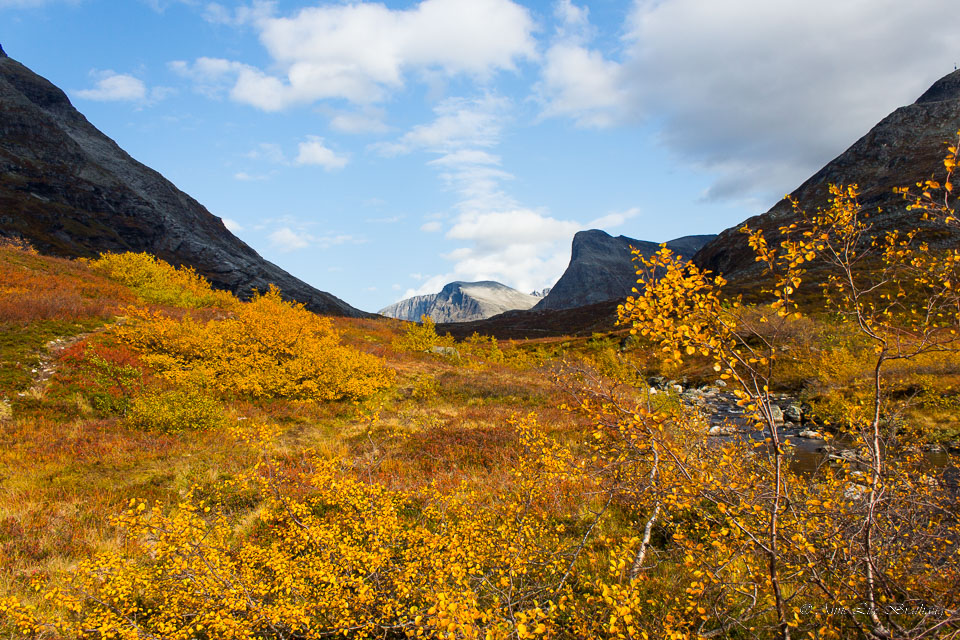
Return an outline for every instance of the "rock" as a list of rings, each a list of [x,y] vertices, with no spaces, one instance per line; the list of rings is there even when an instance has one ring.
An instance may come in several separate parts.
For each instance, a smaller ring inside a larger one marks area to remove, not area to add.
[[[726,425],[715,425],[711,427],[708,431],[708,436],[727,436],[735,434],[737,430],[736,426],[724,424]]]
[[[794,403],[787,406],[786,410],[784,412],[785,419],[791,422],[801,424],[803,415],[802,409],[799,404]]]
[[[771,417],[775,423],[784,423],[784,414],[780,406],[775,404],[771,404],[770,409]]]
[[[679,384],[673,384],[669,386],[669,389],[679,394],[683,394],[684,390],[683,386]]]
[[[0,422],[10,421],[13,417],[13,411],[8,399],[2,398],[0,401]]]
[[[539,298],[521,292],[500,283],[491,281],[463,282],[447,283],[439,293],[411,297],[388,306],[378,311],[382,315],[407,321],[419,321],[422,316],[427,315],[436,323],[461,322],[489,318],[509,310],[528,309],[538,302]]]
[[[623,299],[632,294],[637,279],[635,266],[632,261],[631,246],[638,249],[646,256],[653,255],[661,246],[657,243],[639,240],[622,236],[614,237],[601,230],[578,231],[572,241],[570,262],[564,273],[546,296],[535,305],[534,309],[568,309],[611,300]],[[667,243],[668,247],[689,260],[714,235],[680,237]]]
[[[714,386],[715,386],[722,389],[723,388],[727,387],[728,385],[726,381],[722,379],[718,379],[714,382]]]
[[[802,438],[809,439],[825,440],[824,436],[820,433],[813,430],[808,429],[800,431],[797,435]]]
[[[844,490],[844,497],[845,499],[854,501],[859,500],[869,493],[869,489],[862,485],[851,482],[848,482]]]
[[[828,454],[828,459],[845,462],[862,462],[857,452],[850,449],[844,449],[835,454],[833,453]],[[828,447],[824,447],[825,451]]]
[[[431,353],[458,358],[460,357],[460,353],[456,348],[447,346],[440,346],[437,345],[430,347],[429,352]]]

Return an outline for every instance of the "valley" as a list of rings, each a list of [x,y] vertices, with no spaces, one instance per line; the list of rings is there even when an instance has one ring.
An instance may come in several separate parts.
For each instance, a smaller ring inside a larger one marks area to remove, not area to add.
[[[262,638],[951,638],[960,637],[960,306],[955,183],[960,114],[960,72],[949,73],[912,104],[897,110],[769,211],[715,235],[690,235],[660,244],[591,229],[574,232],[567,269],[545,296],[528,294],[490,280],[449,282],[439,293],[412,297],[374,315],[301,281],[259,255],[195,200],[125,152],[74,109],[65,93],[0,51],[0,555],[0,635],[5,638],[239,639]]]

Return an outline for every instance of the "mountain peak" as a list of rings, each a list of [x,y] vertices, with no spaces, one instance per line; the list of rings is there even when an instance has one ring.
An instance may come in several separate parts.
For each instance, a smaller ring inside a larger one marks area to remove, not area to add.
[[[570,262],[566,270],[547,295],[535,305],[536,310],[574,308],[623,298],[630,295],[637,279],[632,257],[631,247],[639,249],[643,255],[649,256],[659,250],[661,244],[631,238],[621,235],[615,237],[599,229],[576,232],[573,239]],[[688,259],[715,236],[701,236],[688,236],[669,241],[667,246]]]
[[[955,246],[960,239],[960,234],[920,219],[919,212],[908,210],[908,203],[895,189],[943,174],[943,160],[947,144],[956,140],[957,124],[960,119],[960,70],[955,70],[936,81],[912,104],[898,108],[878,123],[845,151],[821,168],[789,195],[803,210],[810,211],[830,205],[829,185],[860,185],[859,203],[863,211],[871,211],[872,234],[908,228],[924,229],[927,239],[938,246]],[[722,233],[695,256],[694,261],[698,266],[723,275],[729,281],[738,281],[750,287],[761,268],[740,229],[745,223],[740,223]],[[763,229],[772,247],[780,242],[779,229],[798,219],[793,205],[784,198],[763,214],[752,217],[745,222],[752,229]]]
[[[4,51],[2,47],[2,45],[0,45],[0,58],[8,57],[6,53]]]
[[[510,310],[531,308],[539,299],[494,281],[483,281],[471,282],[455,281],[444,286],[440,293],[411,297],[393,304],[380,310],[380,314],[404,320],[418,320],[423,315],[427,315],[437,322],[461,322],[487,318]]]
[[[919,104],[933,102],[939,102],[960,99],[960,70],[954,70],[936,82],[916,100],[915,104]]]

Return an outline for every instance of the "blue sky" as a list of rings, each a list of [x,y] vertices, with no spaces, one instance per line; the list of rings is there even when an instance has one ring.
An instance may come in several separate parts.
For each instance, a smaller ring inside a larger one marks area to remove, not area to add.
[[[202,0],[0,0],[0,42],[8,54],[60,86],[88,119],[134,156],[196,198],[262,255],[304,280],[365,310],[375,310],[410,294],[435,292],[451,280],[494,279],[528,292],[553,284],[566,266],[573,233],[591,227],[650,241],[721,231],[770,206],[898,106],[908,103],[960,61],[955,0],[780,0],[613,0],[538,2],[503,0],[440,0],[372,2],[209,2]]]

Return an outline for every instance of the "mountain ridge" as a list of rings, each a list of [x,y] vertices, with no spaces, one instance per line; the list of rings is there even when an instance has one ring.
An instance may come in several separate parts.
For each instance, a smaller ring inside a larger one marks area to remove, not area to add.
[[[858,184],[861,189],[859,201],[863,211],[871,212],[871,221],[876,234],[903,227],[919,227],[933,246],[955,243],[960,239],[955,232],[939,225],[923,221],[920,212],[907,210],[907,202],[893,190],[898,187],[913,187],[916,182],[943,175],[943,161],[947,143],[955,143],[960,125],[960,69],[944,76],[934,83],[912,104],[900,107],[881,120],[842,153],[818,170],[789,195],[808,212],[828,206],[829,184],[842,185]],[[798,216],[785,198],[766,211],[722,232],[692,258],[698,266],[721,274],[734,285],[745,283],[761,273],[762,267],[755,262],[745,235],[738,231],[745,225],[763,230],[771,246],[779,242],[779,227],[797,220]]]
[[[61,89],[4,53],[0,59],[0,235],[26,240],[42,253],[64,257],[91,257],[109,251],[147,251],[173,264],[191,266],[215,285],[247,299],[255,290],[264,291],[271,283],[279,287],[285,297],[304,303],[307,308],[318,313],[358,317],[370,316],[332,295],[316,289],[262,258],[258,253],[227,230],[222,221],[156,171],[134,159],[78,112]]]
[[[445,285],[439,293],[411,297],[383,308],[377,313],[398,319],[416,321],[425,315],[437,322],[461,322],[485,319],[510,310],[527,309],[533,306],[539,298],[519,291],[495,281],[479,281],[473,282],[455,281]]]
[[[537,311],[568,309],[624,298],[630,295],[636,283],[635,266],[632,262],[631,246],[640,250],[647,257],[659,250],[661,244],[620,235],[615,237],[599,229],[576,232],[571,245],[571,258],[567,268],[548,294],[534,307]],[[667,247],[688,258],[692,257],[698,249],[715,236],[709,235],[681,237],[665,243]]]

